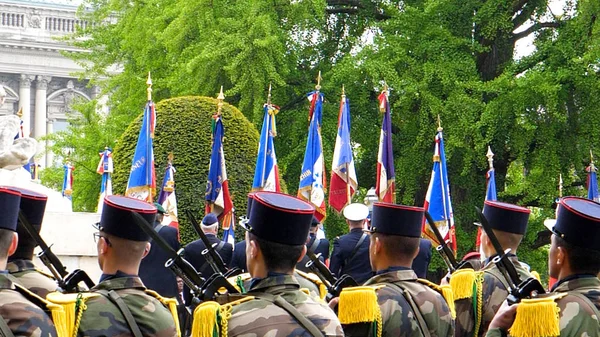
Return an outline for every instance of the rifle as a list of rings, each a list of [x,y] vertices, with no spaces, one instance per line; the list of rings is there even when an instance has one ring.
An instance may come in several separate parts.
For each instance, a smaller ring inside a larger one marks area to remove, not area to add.
[[[201,253],[202,255],[212,268],[214,272],[225,276],[226,277],[234,276],[239,274],[242,272],[238,268],[234,268],[230,270],[228,270],[222,258],[215,249],[204,232],[203,231],[190,210],[186,210],[186,216],[190,221],[193,227],[206,247]]]
[[[327,267],[323,263],[319,258],[321,254],[315,255],[313,251],[309,250],[308,249],[307,254],[310,260],[306,263],[306,267],[315,273],[327,288],[328,290],[328,300],[339,296],[344,287],[349,287],[358,286],[358,284],[351,276],[346,274],[337,279],[335,277]]]
[[[427,210],[424,213],[428,224],[435,236],[439,244],[436,249],[448,267],[451,274],[460,269],[473,268],[470,262],[467,261],[457,262],[455,256],[454,258],[454,253],[442,236],[435,224],[435,222]]]
[[[509,295],[506,299],[510,305],[520,302],[520,299],[536,297],[541,294],[545,294],[545,290],[541,283],[536,279],[532,277],[522,281],[514,265],[510,260],[507,253],[510,252],[510,248],[504,251],[490,225],[487,219],[480,209],[476,207],[482,228],[485,231],[497,254],[492,260],[498,267],[501,273],[509,285]]]
[[[69,274],[66,268],[52,251],[50,246],[47,245],[38,232],[29,222],[22,210],[19,211],[18,220],[41,249],[41,252],[37,254],[37,256],[52,274],[58,285],[59,291],[64,292],[78,292],[78,283],[84,282],[89,289],[96,285],[83,270],[77,269]]]
[[[145,233],[151,237],[153,243],[156,242],[160,248],[164,250],[170,258],[165,262],[165,267],[171,269],[171,271],[181,278],[194,294],[194,298],[192,302],[193,307],[203,301],[216,299],[220,294],[218,290],[223,287],[230,293],[234,294],[239,292],[221,275],[213,275],[206,281],[202,276],[192,265],[192,264],[183,257],[185,250],[182,248],[176,251],[165,241],[143,217],[136,212],[132,212],[136,223]]]

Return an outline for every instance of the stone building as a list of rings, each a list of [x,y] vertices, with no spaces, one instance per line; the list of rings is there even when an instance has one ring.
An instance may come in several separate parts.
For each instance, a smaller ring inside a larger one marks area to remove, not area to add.
[[[5,103],[0,109],[0,115],[15,114],[22,108],[23,132],[37,139],[47,134],[66,129],[68,124],[67,119],[72,110],[71,104],[77,100],[92,100],[99,94],[98,88],[89,86],[87,80],[79,81],[75,75],[82,68],[68,57],[63,56],[62,52],[82,52],[57,39],[75,31],[76,26],[88,24],[76,18],[76,11],[82,0],[0,0],[0,85],[4,86],[7,95]],[[45,151],[43,141],[36,157],[36,162],[44,167],[56,164],[53,155]]]

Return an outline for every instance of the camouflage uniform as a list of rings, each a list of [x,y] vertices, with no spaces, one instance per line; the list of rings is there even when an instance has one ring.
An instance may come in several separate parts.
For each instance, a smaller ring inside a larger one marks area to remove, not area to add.
[[[424,336],[411,306],[401,291],[398,286],[408,292],[421,312],[430,334],[433,337],[454,336],[454,324],[450,310],[442,295],[424,284],[417,282],[417,276],[413,270],[393,268],[382,272],[368,280],[364,285],[387,285],[377,291],[378,303],[381,310],[383,327],[382,332],[382,337],[419,337]],[[343,325],[346,336],[373,336],[373,329],[366,324]]]
[[[560,309],[560,337],[567,337],[600,336],[600,325],[598,321],[598,310],[600,310],[600,279],[591,275],[568,277],[557,283],[552,293],[567,293],[570,294],[557,300],[556,301]],[[505,336],[500,329],[491,329],[486,335],[486,337],[498,337]],[[575,293],[586,297],[589,301],[574,295]],[[595,312],[591,305],[595,306]]]
[[[21,285],[42,298],[46,298],[48,293],[56,291],[57,287],[56,281],[49,276],[43,273],[37,269],[31,260],[18,259],[10,261],[7,265],[7,269],[12,276],[14,276]]]
[[[178,336],[174,320],[169,310],[154,297],[146,293],[144,286],[138,276],[126,276],[122,277],[107,278],[90,290],[94,292],[115,290],[127,305],[144,336],[163,337]],[[87,308],[84,312],[77,336],[134,336],[127,324],[123,315],[116,305],[105,296],[92,297],[86,302]]]
[[[311,336],[300,324],[282,308],[264,299],[258,298],[233,306],[231,318],[228,323],[228,336],[263,336],[276,337],[299,336]],[[309,320],[326,336],[344,336],[341,325],[334,312],[323,302],[317,302],[300,290],[300,286],[295,276],[277,274],[261,279],[254,279],[247,295],[258,296],[262,293],[281,296],[292,305]]]
[[[485,336],[488,327],[497,311],[508,296],[508,286],[507,282],[496,265],[489,261],[481,270],[483,272],[482,295],[482,315],[477,336]],[[456,315],[456,336],[463,336],[467,337],[472,336],[475,332],[475,326],[476,314],[474,308],[473,297],[455,301]],[[528,270],[518,259],[515,255],[511,254],[509,258],[514,265],[522,281],[532,276]]]
[[[15,286],[15,279],[7,273],[0,273],[0,316],[4,319],[15,336],[56,337],[57,335],[54,325],[47,314],[39,307],[45,305],[42,301],[29,294],[24,291],[17,290]]]

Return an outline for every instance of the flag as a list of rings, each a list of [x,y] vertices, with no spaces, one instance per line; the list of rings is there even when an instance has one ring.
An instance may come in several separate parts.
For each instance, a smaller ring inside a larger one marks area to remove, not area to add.
[[[593,200],[597,202],[600,202],[600,198],[598,190],[597,175],[597,170],[592,160],[586,170],[588,173],[587,179],[588,199]]]
[[[333,157],[331,178],[330,182],[329,199],[329,205],[339,212],[348,204],[351,203],[351,199],[357,188],[357,178],[354,165],[352,147],[350,143],[350,112],[349,101],[343,94],[340,106],[340,110],[338,118],[338,129]]]
[[[142,125],[138,139],[133,160],[126,191],[127,196],[146,201],[152,203],[156,188],[156,181],[153,150],[153,140],[156,121],[156,116],[154,103],[149,99],[144,110]]]
[[[73,186],[73,172],[75,168],[71,163],[70,161],[67,161],[63,167],[64,171],[63,179],[62,196],[68,198],[66,199],[72,200]]]
[[[205,198],[206,200],[206,213],[213,213],[218,216],[225,234],[233,233],[235,220],[233,212],[233,204],[229,193],[223,145],[224,128],[221,118],[217,115],[214,123],[213,136],[213,140]]]
[[[326,183],[321,136],[320,132],[322,117],[322,105],[324,97],[319,91],[315,91],[308,94],[308,98],[311,103],[309,114],[310,122],[307,142],[297,196],[313,205],[316,209],[315,216],[320,222],[326,217],[325,196]]]
[[[270,104],[264,104],[264,116],[260,139],[252,190],[253,191],[268,191],[281,192],[279,179],[279,175],[275,150],[274,143],[274,138],[276,134],[275,116],[278,112],[278,108]]]
[[[453,216],[453,212],[451,204],[448,178],[446,164],[442,131],[440,126],[435,137],[435,144],[433,160],[433,166],[430,183],[429,184],[424,205],[425,210],[430,213],[434,221],[442,236],[449,242],[449,246],[456,252],[457,247]],[[423,223],[423,232],[429,239],[438,244],[436,238],[428,227]]]
[[[376,193],[380,201],[394,203],[395,201],[395,176],[392,143],[392,130],[390,104],[388,98],[388,91],[384,90],[379,96],[378,98],[380,102],[380,110],[384,113],[380,135],[379,144],[377,165],[376,188],[375,194]]]
[[[102,175],[101,189],[98,203],[97,212],[101,214],[103,206],[105,197],[112,194],[112,184],[111,175],[113,171],[113,166],[112,151],[106,146],[105,150],[99,153],[100,159],[97,169],[97,173]]]
[[[488,170],[486,174],[486,178],[487,184],[485,201],[497,201],[497,196],[495,180],[495,171],[493,167],[492,161],[493,153],[491,153],[491,149],[488,146],[488,159],[490,168]],[[478,229],[476,239],[476,250],[478,250],[481,244],[481,237],[482,229],[478,225]]]
[[[172,159],[169,159],[166,169],[162,184],[161,192],[159,194],[157,202],[162,205],[165,210],[169,216],[164,218],[168,222],[166,225],[173,227],[179,230],[178,217],[177,204],[175,191],[175,187],[174,174],[176,171],[172,163]]]

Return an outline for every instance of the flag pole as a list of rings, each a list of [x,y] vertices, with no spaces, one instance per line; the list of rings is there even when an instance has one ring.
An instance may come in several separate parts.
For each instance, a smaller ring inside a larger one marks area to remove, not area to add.
[[[562,173],[560,173],[559,176],[559,198],[562,198],[563,196],[563,184]]]
[[[223,101],[225,98],[223,91],[223,86],[221,86],[220,91],[217,97],[218,102],[217,105],[217,116],[219,117],[221,116],[223,104],[224,104]]]

